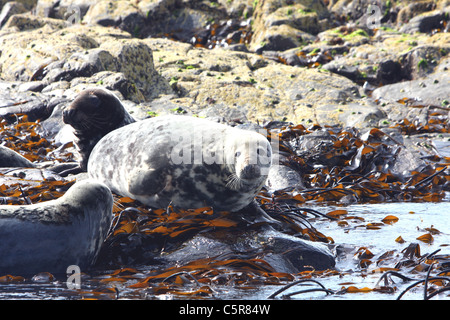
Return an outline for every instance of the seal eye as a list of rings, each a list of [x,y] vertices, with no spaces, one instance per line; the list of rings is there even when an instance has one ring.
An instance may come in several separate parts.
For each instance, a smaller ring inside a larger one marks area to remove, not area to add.
[[[92,94],[91,94],[86,97],[86,103],[92,108],[96,108],[100,106],[101,102],[99,98],[96,95]]]
[[[235,157],[239,157],[241,154],[240,150],[239,152],[238,150],[235,154]]]

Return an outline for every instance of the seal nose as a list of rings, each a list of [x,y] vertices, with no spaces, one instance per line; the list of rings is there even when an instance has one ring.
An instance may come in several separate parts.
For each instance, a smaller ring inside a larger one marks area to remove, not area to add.
[[[241,178],[244,179],[249,179],[247,180],[258,178],[261,176],[261,170],[259,166],[255,164],[249,164],[244,167],[241,172]]]
[[[63,122],[67,124],[70,124],[73,117],[76,112],[75,110],[70,108],[66,108],[63,112]]]

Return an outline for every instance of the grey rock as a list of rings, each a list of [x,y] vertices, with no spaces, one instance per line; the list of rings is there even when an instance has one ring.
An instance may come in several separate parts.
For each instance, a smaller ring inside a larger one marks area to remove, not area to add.
[[[117,68],[115,58],[108,52],[101,49],[92,49],[84,52],[75,53],[65,61],[60,61],[53,63],[46,67],[47,73],[43,80],[49,83],[51,83],[62,80],[69,81],[77,77],[89,77],[98,72],[106,70],[115,71]]]
[[[450,80],[450,74],[447,72],[438,72],[430,75],[426,78],[402,82],[381,87],[373,91],[372,96],[374,99],[378,99],[380,103],[387,102],[396,102],[404,98],[408,99],[408,105],[424,105],[441,106],[444,100],[450,101],[450,92],[449,88]]]
[[[403,77],[402,74],[402,66],[399,62],[389,59],[381,62],[378,65],[376,76],[377,80],[381,82],[383,84],[390,84],[395,83],[401,81]]]
[[[38,119],[46,119],[51,113],[54,106],[50,104],[50,97],[43,95],[31,92],[13,93],[7,92],[0,96],[0,116],[4,118],[8,121],[14,121],[16,117],[16,114],[27,114],[29,121],[35,121]]]
[[[449,141],[447,137],[447,141],[437,140],[432,140],[433,145],[435,149],[440,157],[450,157],[450,139]]]
[[[265,228],[261,230],[245,232],[239,231],[229,231],[230,235],[224,239],[220,239],[209,236],[198,235],[186,242],[178,249],[164,255],[163,259],[171,263],[184,264],[197,259],[228,257],[237,257],[241,254],[247,257],[253,252],[259,252],[258,256],[266,261],[278,272],[297,273],[306,270],[311,266],[316,270],[324,270],[334,267],[335,263],[334,257],[330,250],[323,244],[309,241],[287,235],[269,228]]]
[[[427,12],[414,17],[410,21],[400,28],[400,32],[409,33],[421,32],[424,33],[430,32],[434,29],[444,28],[442,22],[449,19],[443,11],[435,10],[436,11]]]
[[[27,11],[27,10],[23,4],[19,2],[13,1],[6,3],[3,7],[0,14],[0,28],[3,26],[12,15],[23,13]]]
[[[402,66],[401,73],[402,78],[410,80],[418,79],[434,72],[437,66],[443,57],[447,55],[447,51],[450,47],[447,47],[447,50],[440,46],[431,46],[426,45],[422,46],[418,46],[403,54],[399,58],[399,62]]]

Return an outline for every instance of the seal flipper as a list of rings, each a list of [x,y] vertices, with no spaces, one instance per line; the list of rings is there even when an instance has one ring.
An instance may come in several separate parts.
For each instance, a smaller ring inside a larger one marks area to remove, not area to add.
[[[136,195],[155,195],[162,191],[165,187],[167,183],[167,177],[164,173],[164,168],[160,168],[156,169],[149,169],[145,170],[141,169],[134,170],[128,177],[128,189],[129,193]]]

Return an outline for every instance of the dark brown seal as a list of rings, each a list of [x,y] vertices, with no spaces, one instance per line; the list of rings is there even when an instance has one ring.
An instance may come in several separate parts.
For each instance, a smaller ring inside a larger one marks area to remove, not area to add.
[[[136,122],[126,110],[118,98],[111,92],[105,89],[99,88],[91,88],[81,92],[76,98],[63,112],[63,121],[73,127],[76,138],[75,145],[81,156],[80,167],[71,170],[64,174],[87,171],[87,162],[92,149],[103,136],[116,129],[134,122]]]

